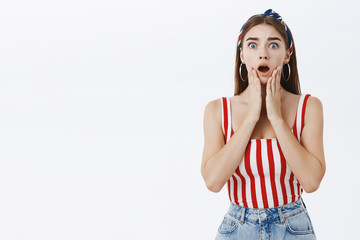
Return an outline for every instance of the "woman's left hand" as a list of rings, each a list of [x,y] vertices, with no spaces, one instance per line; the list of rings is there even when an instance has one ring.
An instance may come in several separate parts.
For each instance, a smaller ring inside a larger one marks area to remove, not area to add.
[[[272,76],[268,79],[267,83],[266,92],[266,104],[267,116],[271,123],[273,123],[277,121],[282,119],[281,108],[281,94],[282,90],[280,82],[281,76],[281,67],[279,66],[273,70]]]

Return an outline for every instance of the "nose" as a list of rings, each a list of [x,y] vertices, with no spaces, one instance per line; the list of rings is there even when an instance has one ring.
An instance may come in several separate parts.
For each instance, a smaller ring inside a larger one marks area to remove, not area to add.
[[[260,60],[264,60],[267,59],[265,60],[269,59],[268,53],[266,48],[261,48],[261,50],[259,52],[259,58]]]

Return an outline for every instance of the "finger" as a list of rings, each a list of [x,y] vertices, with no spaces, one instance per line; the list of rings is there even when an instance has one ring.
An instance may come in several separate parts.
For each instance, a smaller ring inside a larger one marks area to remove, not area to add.
[[[253,69],[252,67],[248,73],[248,84],[251,85],[252,85],[253,79]]]
[[[255,71],[253,68],[251,72],[252,72],[252,83],[254,87],[258,84],[257,83],[255,75]]]
[[[271,89],[272,91],[271,87],[271,83],[273,78],[271,76],[268,80],[267,85],[267,89],[266,87],[267,92],[267,96],[269,94],[271,94]]]
[[[276,87],[276,79],[277,73],[278,71],[276,67],[274,70],[271,78],[272,78],[271,84],[271,88],[273,92],[275,92],[277,88]]]
[[[261,86],[260,77],[259,77],[257,72],[254,68],[254,79],[256,83],[256,89],[259,91],[261,91]]]
[[[260,81],[256,71],[254,70],[253,69],[253,74],[254,78],[253,79],[254,85],[256,88],[256,90],[259,90],[261,88],[260,83]]]
[[[253,78],[257,78],[257,74],[255,70],[256,69],[252,69]]]
[[[260,95],[261,93],[261,84],[259,78],[256,78],[254,79],[255,83],[256,90]]]
[[[260,80],[260,79],[257,72],[256,72],[254,68],[254,76]]]
[[[278,83],[276,83],[278,91],[282,90],[281,89],[281,70],[282,72],[281,66],[278,66],[278,70],[277,81],[276,82]]]
[[[280,66],[278,66],[278,73],[279,79],[281,77],[281,73],[282,67]]]
[[[251,80],[252,76],[251,77],[252,73],[251,71],[248,71],[248,84],[250,85],[251,84]]]

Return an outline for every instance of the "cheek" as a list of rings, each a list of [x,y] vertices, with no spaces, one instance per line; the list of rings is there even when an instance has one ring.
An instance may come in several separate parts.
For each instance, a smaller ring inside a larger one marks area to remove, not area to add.
[[[277,53],[272,55],[272,60],[271,62],[277,66],[283,64],[284,58],[285,60],[285,55],[281,53]]]
[[[254,65],[256,62],[256,60],[254,54],[248,54],[244,53],[243,57],[245,62],[248,68],[249,65],[250,67]]]
[[[276,59],[280,61],[283,61],[285,59],[286,53],[287,52],[277,51],[275,53],[274,51],[273,57]]]
[[[245,62],[252,61],[250,60],[254,58],[254,54],[250,51],[248,51],[250,50],[246,48],[242,50],[242,57],[244,58]]]
[[[255,62],[250,60],[249,58],[246,62],[246,68],[249,72],[253,66],[254,70],[256,67],[256,63]]]

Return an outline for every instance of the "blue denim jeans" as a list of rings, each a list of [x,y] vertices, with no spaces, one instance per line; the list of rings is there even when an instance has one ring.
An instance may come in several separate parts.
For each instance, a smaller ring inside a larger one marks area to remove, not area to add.
[[[302,198],[300,200],[278,207],[263,209],[256,209],[243,207],[230,203],[230,206],[219,227],[216,240],[226,240],[245,239],[250,240],[254,239],[259,240],[282,240],[280,239],[290,240],[294,239],[311,240],[316,239],[316,237],[312,223]]]

